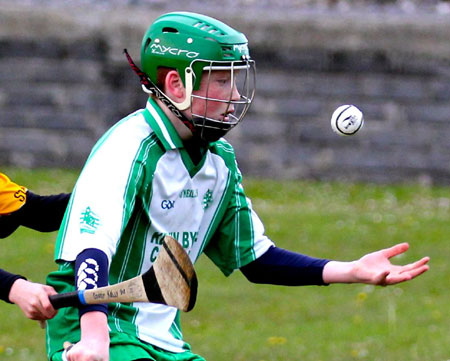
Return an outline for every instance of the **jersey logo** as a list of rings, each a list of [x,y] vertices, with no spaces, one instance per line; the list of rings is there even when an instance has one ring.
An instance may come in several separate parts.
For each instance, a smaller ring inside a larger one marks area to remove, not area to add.
[[[100,222],[98,216],[93,212],[89,206],[81,213],[80,222],[80,233],[85,233],[94,234],[100,224]]]
[[[212,202],[213,201],[212,194],[213,196],[212,190],[208,189],[203,198],[203,203],[202,201],[203,207],[203,209],[207,209]]]
[[[185,189],[181,191],[179,195],[180,198],[197,198],[198,196],[198,189]]]
[[[175,202],[176,201],[167,200],[163,200],[161,203],[161,208],[164,209],[170,210],[170,209],[174,208]]]

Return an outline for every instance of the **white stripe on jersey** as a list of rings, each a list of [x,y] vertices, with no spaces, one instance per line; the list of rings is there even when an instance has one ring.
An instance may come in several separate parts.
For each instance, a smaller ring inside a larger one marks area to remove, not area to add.
[[[176,147],[171,138],[166,128],[163,123],[162,119],[161,118],[155,109],[148,103],[147,107],[146,107],[150,112],[153,117],[158,124],[162,131],[163,135],[165,139],[169,144],[171,148],[171,149],[175,149]]]

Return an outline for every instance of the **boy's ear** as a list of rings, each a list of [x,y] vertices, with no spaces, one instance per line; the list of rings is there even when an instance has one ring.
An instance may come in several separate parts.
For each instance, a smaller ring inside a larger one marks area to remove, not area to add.
[[[184,85],[180,76],[176,70],[173,70],[168,72],[165,78],[165,91],[167,95],[171,97],[174,101],[179,102],[183,101],[185,97],[185,89]]]

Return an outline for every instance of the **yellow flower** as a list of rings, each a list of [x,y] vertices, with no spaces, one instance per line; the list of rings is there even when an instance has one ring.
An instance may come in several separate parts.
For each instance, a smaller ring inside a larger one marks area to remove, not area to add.
[[[356,297],[356,301],[358,305],[362,305],[364,302],[368,297],[367,293],[365,292],[362,292],[358,293]]]
[[[354,358],[358,357],[359,353],[358,350],[352,349],[350,353],[353,358]]]
[[[287,340],[285,337],[276,336],[272,336],[267,339],[268,344],[273,346],[274,345],[282,345],[286,344]]]

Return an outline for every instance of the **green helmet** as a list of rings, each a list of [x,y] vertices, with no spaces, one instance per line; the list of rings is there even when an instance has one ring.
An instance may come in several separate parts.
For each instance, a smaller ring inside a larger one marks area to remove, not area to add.
[[[181,103],[170,102],[180,111],[188,109],[192,104],[192,100],[196,97],[192,92],[198,90],[203,76],[210,74],[215,70],[231,70],[233,79],[243,78],[242,86],[239,90],[241,99],[238,101],[229,99],[223,100],[207,98],[205,100],[227,102],[233,108],[233,112],[227,120],[207,118],[206,114],[194,114],[190,121],[200,136],[209,141],[217,139],[237,124],[244,116],[253,100],[255,87],[255,69],[254,62],[250,59],[247,39],[244,34],[213,18],[195,13],[183,12],[173,12],[161,16],[154,21],[145,34],[142,42],[141,53],[141,64],[143,72],[147,75],[153,84],[157,84],[157,72],[160,67],[177,69],[185,87],[187,95],[185,100]],[[236,115],[235,108],[239,108],[240,114]],[[243,73],[246,75],[238,77],[237,73]]]

